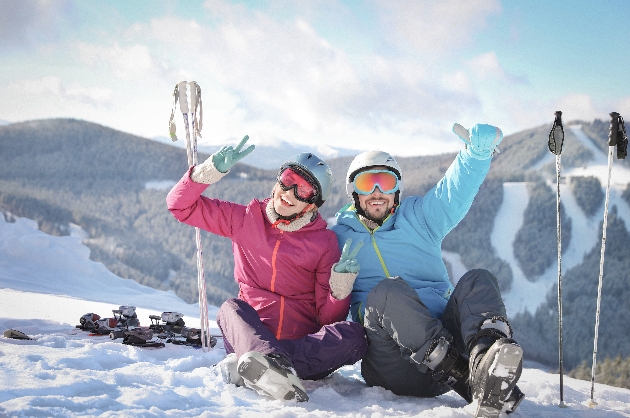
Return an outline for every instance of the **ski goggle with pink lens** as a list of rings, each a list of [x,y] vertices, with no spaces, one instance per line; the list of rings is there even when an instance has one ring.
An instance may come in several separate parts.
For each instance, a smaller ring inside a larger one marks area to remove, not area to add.
[[[277,179],[278,183],[283,190],[286,191],[293,188],[296,199],[306,203],[315,203],[318,195],[318,189],[312,182],[312,181],[298,171],[290,167],[287,167],[278,174]]]
[[[381,192],[385,194],[392,194],[399,190],[399,182],[396,174],[388,170],[367,170],[356,175],[353,182],[354,189],[358,194],[367,195],[372,194],[377,186],[378,186]]]

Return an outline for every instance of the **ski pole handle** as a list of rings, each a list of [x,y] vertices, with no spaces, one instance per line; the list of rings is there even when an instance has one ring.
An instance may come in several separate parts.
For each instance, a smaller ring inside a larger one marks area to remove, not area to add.
[[[608,146],[616,146],[618,141],[617,141],[619,129],[619,113],[615,112],[610,113],[611,118],[608,139]]]
[[[554,123],[549,135],[548,145],[549,151],[556,155],[561,155],[564,137],[563,125],[561,117],[562,113],[561,111],[556,111]]]
[[[190,108],[192,112],[195,112],[197,105],[198,100],[197,93],[197,82],[193,81],[188,82],[188,83],[190,91]]]
[[[624,159],[627,155],[628,139],[623,118],[619,113],[615,112],[610,113],[611,118],[609,135],[608,146],[617,146],[617,159]]]
[[[628,142],[628,138],[623,117],[620,115],[618,120],[619,124],[618,134],[619,136],[617,142],[617,159],[624,159],[627,155]]]
[[[188,82],[184,81],[181,82],[177,84],[178,88],[179,98],[180,109],[183,114],[187,114],[189,111],[188,101],[187,88]]]

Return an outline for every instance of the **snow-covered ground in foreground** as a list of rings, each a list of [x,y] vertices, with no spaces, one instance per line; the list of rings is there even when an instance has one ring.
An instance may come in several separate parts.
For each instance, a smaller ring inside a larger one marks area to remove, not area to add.
[[[91,311],[105,317],[121,305],[136,305],[141,324],[149,325],[148,315],[169,311],[181,311],[188,326],[198,327],[198,307],[187,304],[170,292],[162,292],[119,278],[88,258],[89,250],[80,243],[82,236],[52,237],[37,230],[35,222],[23,218],[8,224],[0,215],[0,331],[17,328],[36,339],[31,341],[16,340],[0,337],[0,417],[6,417],[272,417],[471,417],[470,408],[453,392],[435,398],[423,399],[397,396],[382,388],[366,386],[361,377],[359,364],[345,367],[321,381],[304,383],[311,401],[301,404],[264,399],[250,390],[223,383],[215,364],[224,357],[221,339],[214,349],[206,353],[199,349],[168,344],[165,348],[149,349],[128,346],[107,337],[92,337],[75,328],[81,315]],[[630,417],[630,390],[595,384],[595,399],[599,405],[589,408],[590,382],[564,377],[564,400],[568,408],[559,408],[559,376],[529,367],[524,369],[519,385],[527,397],[512,417]],[[215,320],[217,308],[210,306],[209,317]],[[212,332],[218,334],[215,321],[211,321]]]
[[[526,183],[504,183],[503,188],[504,196],[502,204],[499,209],[491,236],[491,242],[498,257],[510,264],[513,275],[513,282],[510,291],[503,294],[508,316],[527,310],[533,313],[540,304],[545,300],[547,293],[558,280],[558,266],[555,262],[534,282],[527,281],[514,255],[513,244],[515,237],[523,222],[523,215],[529,201]],[[603,219],[604,205],[591,217],[587,217],[577,203],[569,187],[569,178],[574,177],[583,177],[592,176],[597,177],[604,189],[608,181],[608,157],[592,143],[582,130],[580,125],[568,127],[582,143],[594,153],[594,159],[585,167],[566,169],[561,168],[561,176],[567,180],[560,184],[560,196],[561,202],[572,221],[571,233],[572,237],[567,247],[563,247],[562,264],[562,273],[580,264],[585,254],[596,245],[601,245],[600,237],[601,231],[600,223]],[[618,214],[625,222],[626,228],[630,228],[630,208],[621,195],[630,181],[630,170],[617,164],[615,155],[613,162],[610,183],[610,194],[609,211],[616,205]],[[538,166],[554,161],[553,155],[550,153],[541,160]],[[557,188],[555,179],[548,184],[555,192]]]

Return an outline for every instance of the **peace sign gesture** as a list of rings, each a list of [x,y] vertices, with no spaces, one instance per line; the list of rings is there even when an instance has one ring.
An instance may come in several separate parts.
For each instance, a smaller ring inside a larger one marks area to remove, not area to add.
[[[349,238],[345,243],[342,252],[340,260],[335,267],[334,270],[339,273],[358,273],[360,266],[356,257],[359,251],[363,247],[363,242],[359,242],[355,247],[354,250],[350,251],[352,241],[353,240]]]
[[[224,173],[228,172],[237,162],[249,154],[255,149],[255,145],[251,145],[241,152],[241,150],[249,138],[247,134],[235,148],[228,146],[224,146],[218,151],[212,155],[212,161],[215,167],[219,172]]]

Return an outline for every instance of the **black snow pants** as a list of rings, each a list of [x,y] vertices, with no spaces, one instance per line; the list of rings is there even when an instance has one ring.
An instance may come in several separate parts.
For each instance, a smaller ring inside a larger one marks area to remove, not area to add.
[[[484,320],[497,316],[507,317],[496,278],[488,270],[477,269],[465,273],[457,284],[440,319],[433,317],[419,298],[416,292],[401,278],[389,278],[382,281],[369,293],[366,303],[364,325],[368,339],[368,350],[362,362],[362,374],[368,386],[381,386],[399,395],[423,397],[432,397],[448,392],[450,388],[439,385],[431,376],[426,366],[421,363],[433,339],[443,336],[450,338],[461,353],[468,356],[467,344],[479,329]]]

